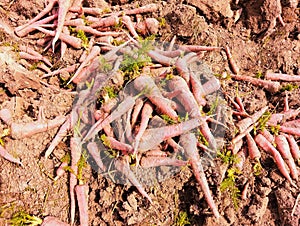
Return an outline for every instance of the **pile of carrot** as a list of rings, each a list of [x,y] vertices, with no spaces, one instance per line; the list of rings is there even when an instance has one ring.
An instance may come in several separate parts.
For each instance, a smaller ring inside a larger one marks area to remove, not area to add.
[[[75,223],[76,204],[79,206],[80,225],[88,225],[88,187],[78,177],[78,169],[77,165],[83,150],[87,150],[94,163],[93,168],[112,177],[114,169],[125,177],[152,204],[153,198],[143,189],[143,184],[136,175],[136,170],[164,166],[180,167],[190,165],[214,216],[219,219],[220,214],[208,186],[201,157],[202,153],[209,152],[206,156],[216,153],[219,148],[213,132],[216,128],[227,127],[220,122],[221,114],[207,116],[203,109],[212,107],[207,102],[206,96],[219,91],[221,82],[213,76],[199,75],[190,68],[190,64],[199,63],[199,51],[225,51],[234,79],[246,81],[262,87],[271,92],[278,92],[281,83],[258,79],[248,76],[239,75],[239,69],[228,47],[191,46],[185,45],[174,48],[175,38],[167,49],[139,39],[158,32],[160,23],[154,18],[141,19],[141,14],[155,12],[160,5],[151,4],[133,9],[107,13],[103,8],[94,8],[82,7],[82,1],[58,0],[49,0],[44,10],[31,20],[15,29],[15,34],[21,37],[38,32],[44,33],[45,37],[39,40],[38,44],[53,52],[60,47],[60,56],[62,60],[68,46],[77,49],[85,48],[77,63],[52,71],[53,63],[32,48],[20,46],[20,57],[30,61],[41,61],[38,67],[45,72],[41,79],[45,79],[66,72],[75,74],[67,82],[78,84],[77,97],[68,116],[58,116],[52,120],[38,121],[26,124],[13,123],[9,111],[5,109],[0,110],[0,117],[9,127],[13,138],[19,139],[54,128],[59,127],[58,132],[44,154],[47,159],[59,143],[66,137],[69,132],[74,132],[71,141],[71,150],[70,201],[70,225]],[[251,116],[244,109],[241,99],[237,97],[234,103],[239,133],[232,141],[232,151],[240,156],[247,155],[246,150],[239,151],[245,136],[250,158],[259,161],[261,155],[258,146],[272,155],[281,173],[294,185],[293,179],[298,180],[298,171],[294,161],[300,161],[300,150],[294,136],[300,136],[299,119],[295,119],[299,114],[300,110],[287,109],[281,114],[273,114],[267,122],[267,126],[280,125],[279,129],[280,133],[275,135],[269,134],[267,129],[261,131],[253,138],[252,129],[258,126],[258,121],[269,108],[265,107]],[[0,155],[10,161],[22,165],[20,160],[11,156],[5,148],[0,145]],[[111,96],[104,89],[115,83],[117,95]],[[56,181],[63,173],[68,163],[64,162],[57,170]],[[129,81],[124,82],[123,73],[128,73],[128,67],[132,67]],[[278,81],[278,75],[269,72],[267,78]],[[102,98],[101,106],[98,110],[95,103]],[[299,76],[295,76],[292,81],[297,81]],[[290,79],[286,74],[283,79]]]

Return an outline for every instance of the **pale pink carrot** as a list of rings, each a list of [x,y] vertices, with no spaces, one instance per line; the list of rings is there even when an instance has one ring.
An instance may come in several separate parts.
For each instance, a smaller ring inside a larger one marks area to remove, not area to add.
[[[178,136],[193,129],[198,127],[204,123],[207,119],[207,117],[199,117],[201,118],[196,118],[185,121],[177,124],[166,126],[159,127],[157,128],[147,129],[141,139],[138,149],[141,153],[149,150],[157,146],[157,145],[170,138]]]
[[[76,185],[75,189],[78,206],[79,210],[80,226],[87,226],[89,225],[88,208],[88,195],[89,189],[88,185],[84,184],[80,184],[82,185]]]
[[[254,124],[247,128],[244,132],[240,133],[235,137],[233,138],[231,142],[233,146],[236,144],[242,139],[249,133],[253,130],[254,126],[256,126],[259,124],[257,123]]]
[[[157,19],[153,18],[146,18],[145,21],[146,29],[148,30],[145,30],[151,34],[157,34],[159,29],[159,23]]]
[[[14,163],[18,164],[23,167],[23,166],[22,162],[18,159],[14,157],[1,145],[0,146],[0,156],[1,156],[5,159],[13,163]]]
[[[256,122],[257,122],[260,117],[265,113],[268,108],[268,106],[266,106],[264,107],[249,117],[242,120],[237,123],[236,125],[239,130],[240,133],[242,133],[250,126]]]
[[[62,41],[61,40],[60,49],[60,59],[64,59],[63,58],[67,49],[67,43],[66,43]],[[63,33],[67,35],[70,35],[70,31],[69,31],[68,27],[64,26],[62,32]]]
[[[149,157],[153,156],[151,157],[167,157],[167,153],[163,151],[158,147],[154,149],[152,149],[150,150],[145,153],[145,156]]]
[[[140,76],[134,80],[134,87],[139,91],[146,91],[145,96],[149,98],[149,99],[162,113],[167,115],[174,120],[177,120],[178,117],[176,112],[173,110],[172,105],[172,101],[164,97],[163,96],[151,77],[147,75],[142,75]]]
[[[289,109],[288,96],[287,92],[284,99],[284,112],[287,112]]]
[[[69,35],[62,33],[61,32],[59,37],[61,40],[62,41],[68,44],[77,49],[80,49],[82,46],[82,40],[79,38]],[[36,29],[42,32],[47,35],[54,36],[55,36],[55,31],[50,31],[41,27],[36,27]]]
[[[17,33],[24,29],[28,26],[32,24],[37,21],[51,11],[53,7],[57,2],[59,0],[50,0],[48,4],[42,11],[43,12],[41,12],[32,19],[25,24],[25,25],[20,26],[15,29],[16,34],[18,35]]]
[[[69,8],[71,5],[71,0],[58,0],[59,5],[58,14],[58,19],[57,26],[54,38],[53,37],[52,46],[53,51],[54,53],[54,49],[56,41],[59,39],[62,32],[64,26],[64,22]]]
[[[91,128],[88,132],[86,136],[84,137],[83,141],[85,141],[95,136],[99,131],[103,129],[103,127],[109,124],[115,120],[119,118],[126,113],[129,109],[133,108],[136,98],[137,97],[127,96],[125,98],[110,115],[102,121],[97,121]]]
[[[15,33],[18,37],[23,37],[27,35],[31,32],[35,30],[36,30],[37,25],[38,26],[42,26],[40,25],[46,24],[57,18],[57,14],[53,14],[55,15],[52,15],[41,20],[29,25],[21,30],[17,30],[16,28]]]
[[[194,134],[192,133],[185,133],[180,136],[180,143],[184,149],[186,153],[192,168],[194,175],[202,190],[204,194],[204,196],[215,217],[220,219],[220,215],[219,213],[216,205],[212,197],[206,178],[203,168],[201,164],[201,160],[198,152],[197,145],[197,140]]]
[[[246,182],[246,183],[243,190],[241,194],[241,198],[242,200],[246,200],[247,198],[247,194],[249,187],[250,183],[248,182]]]
[[[230,66],[232,71],[234,74],[238,74],[239,73],[239,69],[236,63],[233,58],[229,48],[227,45],[224,49],[228,60],[229,62],[229,66]]]
[[[277,81],[294,82],[300,82],[300,75],[292,75],[279,73],[275,73],[268,71],[267,72],[265,75],[265,79],[273,80]]]
[[[56,178],[55,176],[54,181],[56,181],[62,176],[63,176],[66,171],[67,170],[65,170],[68,165],[68,163],[66,162],[62,162],[58,168],[56,170]]]
[[[70,226],[70,225],[64,222],[63,222],[57,218],[56,217],[48,216],[44,218],[42,223],[41,226]]]
[[[182,78],[188,83],[189,83],[190,77],[190,73],[188,67],[188,60],[196,55],[196,53],[192,52],[187,54],[183,57],[179,57],[176,62],[175,65],[176,69]]]
[[[300,130],[299,128],[295,128],[283,126],[280,126],[279,129],[280,131],[286,133],[300,137]]]
[[[131,126],[133,127],[137,121],[139,115],[143,107],[144,103],[142,99],[140,98],[139,97],[136,101],[131,117]]]
[[[101,50],[99,46],[93,46],[90,52],[83,62],[81,64],[72,78],[68,81],[67,85],[69,84],[74,80],[76,80],[77,76],[78,76],[82,69],[88,65],[90,61],[94,60],[100,53]],[[80,82],[77,80],[78,81],[74,81],[76,83]]]
[[[155,48],[155,51],[158,53],[167,57],[169,57],[173,58],[181,56],[183,53],[183,51],[181,50],[171,50],[167,51],[165,50],[161,50],[157,48]]]
[[[123,14],[123,13],[127,15],[140,14],[153,12],[157,11],[159,7],[158,4],[152,3],[150,4],[148,4],[144,6],[132,9],[128,9],[128,10],[121,11],[118,13],[116,14],[120,15]]]
[[[297,162],[299,166],[300,160],[300,151],[299,146],[296,141],[294,137],[291,135],[285,135],[288,141],[291,153],[294,159],[297,161]]]
[[[269,142],[273,144],[275,140],[275,138],[265,127],[264,129],[259,131],[259,133],[263,135]]]
[[[119,22],[120,21],[119,17],[115,15],[111,15],[111,16],[104,18],[97,19],[97,21],[93,21],[91,20],[89,21],[89,19],[90,17],[85,18],[88,20],[88,22],[92,22],[92,24],[90,25],[92,28],[107,27],[116,26]]]
[[[81,13],[88,14],[96,16],[101,16],[102,13],[103,15],[103,10],[102,8],[98,8],[82,7],[75,7],[73,6],[69,8],[69,11],[73,12],[77,12],[81,14]]]
[[[183,153],[184,151],[182,147],[176,142],[175,141],[174,139],[170,138],[166,140],[166,143],[173,148],[174,152],[179,152]]]
[[[41,54],[37,52],[33,49],[27,46],[21,45],[19,47],[20,50],[25,52],[33,56],[36,56],[38,60],[40,60],[44,62],[49,66],[51,67],[53,66],[49,60],[45,57],[41,55]]]
[[[81,18],[75,18],[77,19],[66,20],[64,23],[65,26],[70,26],[75,27],[80,26],[84,26],[85,24],[84,20]]]
[[[154,50],[149,50],[147,54],[155,61],[163,65],[168,66],[172,65],[176,62],[176,58],[166,57],[168,56],[163,55],[158,52]]]
[[[48,120],[44,122],[37,121],[26,123],[11,123],[11,136],[16,139],[20,139],[22,138],[31,136],[35,134],[47,131],[54,128],[58,127],[65,122],[66,118],[65,116],[58,116],[52,120]]]
[[[235,98],[236,102],[239,106],[240,111],[239,109],[239,111],[245,114],[247,114],[245,109],[244,106],[244,105],[240,96],[236,96]]]
[[[130,145],[119,141],[112,137],[105,137],[105,144],[106,142],[109,146],[109,148],[116,149],[116,150],[120,150],[124,155],[127,154],[132,154],[133,152],[133,147]]]
[[[286,160],[288,166],[290,170],[291,175],[293,179],[298,180],[298,171],[291,153],[289,145],[287,138],[283,135],[278,135],[276,136],[275,137],[275,141],[277,148],[281,155],[284,160]]]
[[[183,45],[178,47],[180,48],[178,49],[181,49],[185,51],[190,51],[194,52],[203,51],[212,51],[219,50],[223,49],[221,47],[207,46],[190,45],[189,45]]]
[[[255,136],[255,141],[258,145],[258,146],[272,155],[274,159],[277,166],[278,166],[279,170],[286,179],[295,187],[297,187],[293,182],[289,174],[289,172],[286,168],[284,161],[281,156],[279,152],[276,149],[263,135],[259,134]]]
[[[72,111],[67,117],[65,121],[60,128],[54,138],[51,142],[45,153],[45,158],[47,159],[52,152],[59,143],[66,137],[68,133],[73,127],[77,121],[78,120],[78,116],[76,112]]]
[[[266,125],[275,126],[283,121],[288,120],[294,118],[298,116],[300,112],[300,108],[296,109],[290,109],[283,113],[272,114],[269,119]]]
[[[95,142],[89,142],[87,146],[88,151],[89,153],[92,157],[101,171],[103,172],[106,171],[106,168],[102,161],[100,157],[99,149],[97,143]]]
[[[209,127],[207,122],[206,121],[202,121],[204,122],[200,125],[200,130],[203,135],[208,143],[209,144],[209,148],[213,150],[215,153],[217,150],[217,144],[216,140]]]
[[[246,135],[248,150],[249,155],[252,160],[259,160],[261,158],[261,154],[255,142],[255,141],[249,133]]]
[[[137,154],[137,152],[140,140],[144,133],[148,125],[148,123],[153,112],[153,106],[148,102],[146,102],[143,107],[141,114],[141,120],[139,130],[134,139],[134,154]]]
[[[126,176],[129,181],[130,181],[132,185],[136,187],[141,194],[143,196],[149,200],[151,204],[152,203],[153,203],[151,198],[146,192],[143,187],[137,179],[134,174],[131,170],[129,164],[127,160],[123,158],[117,158],[119,159],[115,159],[115,166],[117,170]]]
[[[75,220],[75,207],[76,203],[75,198],[75,186],[77,185],[78,165],[77,165],[81,157],[81,151],[82,153],[80,141],[81,143],[81,138],[77,137],[73,137],[70,139],[71,159],[71,165],[70,167],[72,171],[70,174],[69,187],[70,191],[70,219],[71,225],[73,225]]]
[[[280,90],[281,86],[279,82],[275,82],[267,80],[264,80],[256,78],[249,76],[243,75],[231,74],[230,76],[235,79],[237,80],[250,82],[251,83],[254,85],[256,85],[262,87],[268,91],[272,93],[278,92]]]
[[[115,37],[118,36],[122,34],[121,32],[109,31],[102,32],[95,29],[91,27],[87,26],[77,26],[76,25],[75,30],[78,31],[80,30],[93,35],[96,36],[111,36]]]
[[[205,96],[215,92],[221,88],[221,86],[219,80],[214,76],[212,76],[207,82],[203,84],[204,96],[205,94]]]
[[[170,158],[168,157],[148,156],[146,157],[142,157],[140,161],[140,166],[141,164],[142,168],[148,168],[162,166],[177,166],[175,167],[183,166],[187,165],[187,161],[185,161],[177,159]]]
[[[205,92],[201,83],[196,77],[196,76],[191,70],[190,75],[190,81],[192,90],[194,97],[196,100],[199,106],[204,106],[206,103],[206,101],[204,97],[205,96]]]
[[[125,14],[122,18],[122,23],[126,26],[129,31],[133,36],[134,38],[138,38],[139,36],[136,31],[135,28],[135,26],[130,17],[126,15]]]
[[[12,123],[12,117],[11,113],[9,109],[3,108],[5,109],[0,110],[0,119],[6,124],[10,126]]]
[[[65,68],[58,69],[49,73],[43,75],[41,78],[45,78],[51,76],[57,75],[65,72],[71,73],[74,72],[79,65],[80,64],[74,64],[69,66],[68,66]]]

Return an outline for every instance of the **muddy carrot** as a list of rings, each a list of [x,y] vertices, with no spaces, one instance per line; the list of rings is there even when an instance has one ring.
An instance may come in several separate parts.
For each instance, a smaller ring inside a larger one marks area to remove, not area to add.
[[[277,148],[283,158],[284,159],[285,159],[290,170],[291,175],[293,179],[298,180],[298,171],[291,153],[289,145],[287,138],[283,135],[278,135],[276,136],[275,137],[275,142],[277,146]]]
[[[132,9],[125,10],[118,13],[120,14],[125,13],[123,14],[130,15],[137,14],[148,13],[157,11],[159,7],[158,4],[152,3],[150,4],[148,4],[144,6]]]
[[[248,154],[246,148],[241,148],[241,149],[236,155],[238,159],[238,162],[234,164],[234,167],[239,168],[237,169],[242,170],[244,166],[245,160],[246,162],[247,154]]]
[[[190,81],[193,95],[197,102],[199,106],[204,106],[206,103],[206,101],[204,97],[205,96],[205,92],[201,83],[196,77],[196,75],[192,72],[190,72]]]
[[[179,160],[180,159],[175,159],[167,157],[160,157],[154,156],[156,157],[150,156],[146,156],[148,157],[142,157],[140,161],[140,166],[141,164],[142,168],[148,168],[162,166],[167,166],[165,165],[173,166],[177,166],[177,167],[181,166],[185,166],[187,163],[187,161]]]
[[[37,60],[40,60],[47,64],[48,66],[52,67],[53,65],[51,63],[46,57],[42,56],[42,55],[31,48],[27,46],[21,45],[19,47],[20,50],[25,52],[31,55],[36,57]]]
[[[50,216],[48,216],[44,218],[42,223],[41,226],[68,226],[70,225],[66,223],[59,220],[58,218]]]
[[[252,115],[251,116],[240,121],[236,124],[237,128],[238,128],[240,133],[242,133],[250,126],[254,123],[258,121],[258,120],[265,112],[268,108],[268,106],[266,106],[264,107],[260,110],[256,112]]]
[[[202,190],[204,194],[204,196],[208,204],[216,218],[219,218],[220,216],[216,205],[211,194],[206,178],[201,162],[197,147],[197,140],[194,134],[192,133],[187,133],[180,136],[180,143],[183,147],[186,152],[187,156],[187,157],[190,161],[190,163],[194,173],[194,175]]]
[[[261,154],[255,142],[255,141],[249,133],[246,136],[248,148],[249,155],[252,160],[259,160],[261,158]]]
[[[138,38],[139,36],[136,31],[133,22],[132,22],[130,17],[126,15],[125,14],[122,18],[122,23],[125,24],[125,25],[128,29],[131,34],[132,34],[134,38]]]
[[[9,153],[1,144],[0,147],[0,156],[1,156],[7,160],[14,163],[18,164],[23,167],[23,165],[20,160],[14,157],[10,154]]]
[[[55,35],[52,42],[52,48],[54,52],[55,43],[59,38],[62,32],[64,26],[64,22],[69,8],[71,5],[71,0],[58,0],[59,5],[58,14],[58,19],[57,26],[56,30]]]
[[[11,113],[9,109],[3,108],[5,109],[0,110],[0,119],[6,124],[10,126],[12,123],[12,118]]]
[[[149,200],[151,204],[152,202],[153,204],[151,197],[147,194],[142,185],[137,179],[134,174],[131,170],[129,165],[127,161],[124,159],[117,158],[119,159],[115,159],[115,165],[116,169],[126,176],[133,186],[135,186],[141,194],[143,196]]]
[[[52,141],[49,146],[45,153],[45,158],[48,158],[49,156],[55,148],[63,139],[67,134],[73,127],[77,121],[78,119],[77,113],[75,112],[71,112],[67,117],[64,123],[60,128]]]
[[[74,190],[75,192],[75,187],[77,184],[78,167],[77,165],[80,159],[82,150],[81,149],[80,138],[78,137],[72,137],[70,141],[71,157],[71,166],[70,166],[72,171],[70,174],[69,188],[70,190],[70,219],[71,225],[73,225],[75,220],[75,204],[76,206],[75,199],[75,195]]]
[[[84,184],[80,185],[76,185],[75,189],[77,201],[78,203],[80,223],[80,226],[88,226],[89,221],[88,212],[88,193],[89,189],[88,185]]]
[[[248,182],[247,181],[242,192],[241,197],[242,200],[246,200],[247,198],[247,194],[249,187],[250,183]]]
[[[272,73],[274,72],[267,71],[266,75],[265,73],[265,78],[271,80],[279,81],[294,82],[300,82],[300,75],[293,75],[278,73]]]
[[[64,123],[66,119],[66,117],[64,116],[58,116],[52,120],[48,120],[44,122],[37,121],[26,123],[11,123],[11,136],[16,139],[19,139],[31,136],[35,134],[47,131],[54,128],[58,127]]]
[[[286,179],[295,187],[297,187],[293,182],[289,174],[289,172],[286,168],[284,161],[281,156],[279,152],[276,149],[263,135],[259,134],[255,136],[255,141],[258,145],[258,146],[272,155],[274,159],[277,166],[278,166],[279,170]]]
[[[295,139],[292,135],[285,135],[288,141],[291,153],[294,159],[297,161],[298,165],[300,165],[300,150],[298,145]]]
[[[142,75],[140,76],[134,80],[134,87],[139,91],[147,90],[146,91],[145,96],[149,98],[149,99],[162,113],[167,115],[174,120],[177,120],[178,117],[176,112],[173,110],[172,105],[172,101],[164,97],[163,96],[151,77],[147,75]]]
[[[62,176],[63,176],[66,171],[65,172],[65,168],[69,165],[68,164],[67,162],[62,162],[58,168],[57,167],[56,174],[56,178],[55,176],[54,181],[56,181]]]
[[[66,72],[70,73],[74,72],[79,65],[80,64],[75,64],[68,66],[65,68],[58,69],[49,73],[43,75],[41,78],[44,78],[60,74]]]

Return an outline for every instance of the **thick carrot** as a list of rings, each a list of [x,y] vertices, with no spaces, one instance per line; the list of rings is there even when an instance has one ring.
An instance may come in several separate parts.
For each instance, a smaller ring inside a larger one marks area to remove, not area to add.
[[[138,38],[139,36],[136,31],[135,28],[135,27],[129,16],[125,15],[122,18],[122,23],[125,24],[125,25],[128,29],[131,34],[132,34],[134,38]]]
[[[261,158],[261,154],[255,142],[255,141],[249,133],[246,136],[248,148],[249,155],[252,160],[259,160]]]
[[[130,181],[132,185],[136,187],[141,194],[151,202],[149,203],[153,203],[151,197],[147,194],[142,185],[137,179],[132,171],[131,170],[128,161],[125,160],[127,159],[121,158],[117,158],[119,159],[115,159],[115,165],[116,169],[126,176],[129,181]]]
[[[98,150],[98,145],[101,145],[94,142],[89,142],[87,146],[88,151],[89,153],[92,157],[101,171],[103,172],[106,171],[106,168],[103,163],[100,157],[100,154]]]
[[[6,124],[10,126],[12,123],[12,117],[11,113],[9,109],[3,108],[5,109],[0,110],[0,119]]]
[[[84,184],[80,185],[76,185],[75,189],[78,206],[79,210],[80,218],[80,226],[87,226],[89,225],[88,208],[88,193],[89,189],[88,185]]]
[[[242,170],[244,166],[244,164],[247,158],[247,149],[245,148],[241,148],[241,149],[236,155],[238,159],[238,162],[234,164],[234,167],[239,168],[237,169]]]
[[[212,197],[206,178],[201,162],[197,147],[197,140],[194,134],[192,133],[185,133],[180,136],[180,143],[183,147],[187,155],[187,157],[190,161],[190,163],[194,173],[194,175],[202,190],[204,194],[204,196],[208,204],[216,218],[220,218],[220,214],[219,213],[216,205]]]
[[[150,156],[146,156],[148,157],[142,157],[140,161],[140,166],[141,164],[142,168],[148,168],[162,166],[168,166],[166,165],[173,166],[177,166],[177,167],[181,166],[185,166],[187,163],[187,161],[179,160],[180,159],[175,159],[167,157],[160,157],[154,156],[156,157]]]
[[[275,138],[265,127],[264,129],[259,131],[259,133],[263,135],[269,142],[273,144],[275,140]]]
[[[144,6],[132,9],[129,9],[119,12],[119,14],[125,13],[123,14],[130,15],[137,14],[148,13],[157,11],[159,7],[159,5],[154,3],[150,3],[152,4],[148,4]]]
[[[98,19],[96,20],[98,21],[88,21],[91,22],[93,23],[90,25],[92,28],[107,27],[114,26],[118,24],[120,20],[118,16],[114,15],[112,15],[109,17]],[[86,19],[88,20],[88,18]]]
[[[285,159],[290,170],[291,175],[293,179],[298,180],[298,171],[291,153],[289,145],[287,138],[283,135],[279,135],[275,136],[275,142],[280,153],[283,158],[284,159]]]
[[[177,120],[178,117],[176,112],[173,110],[172,105],[172,101],[164,97],[159,89],[156,85],[151,77],[147,75],[142,75],[140,76],[134,80],[134,87],[139,91],[144,91],[146,90],[145,96],[149,98],[149,99],[162,113],[167,115],[174,120]]]
[[[140,142],[140,140],[144,133],[148,125],[148,123],[152,114],[153,110],[153,109],[152,105],[148,102],[146,102],[143,107],[141,115],[141,120],[139,130],[134,139],[134,154],[137,154],[137,150]]]
[[[221,85],[220,86],[220,81],[214,76],[212,77],[205,83],[203,85],[204,94],[205,96],[215,92],[220,89]]]
[[[7,160],[14,163],[18,164],[23,167],[23,165],[20,160],[14,157],[1,145],[0,146],[0,156],[1,156]]]
[[[57,117],[51,120],[48,120],[44,122],[37,121],[26,123],[11,123],[11,136],[16,139],[19,139],[31,136],[35,134],[47,131],[54,128],[58,127],[64,123],[66,119],[66,117],[64,116],[57,116]]]
[[[294,137],[291,135],[286,135],[286,137],[288,141],[290,147],[291,153],[293,157],[298,163],[299,165],[300,161],[300,151],[299,146],[296,141]]]
[[[44,218],[42,223],[41,226],[70,226],[70,225],[66,223],[61,221],[57,218],[52,216],[48,216]]]
[[[300,130],[299,128],[295,128],[283,126],[280,126],[279,129],[281,132],[287,133],[292,135],[299,136],[300,138]]]
[[[176,62],[176,58],[172,58],[164,55],[154,50],[149,50],[147,54],[155,61],[163,65],[168,66],[172,65]]]
[[[105,137],[105,143],[109,144],[109,148],[116,149],[122,151],[123,154],[132,154],[134,151],[132,146],[128,144],[121,142],[112,137]]]
[[[77,165],[80,159],[82,150],[81,151],[81,146],[80,141],[82,140],[78,137],[72,137],[70,141],[71,157],[71,168],[72,172],[70,174],[69,188],[70,190],[70,219],[71,225],[73,225],[75,220],[75,206],[76,204],[75,199],[75,195],[74,190],[75,192],[75,186],[77,185],[78,165]]]
[[[255,141],[258,145],[258,146],[272,155],[274,159],[277,166],[278,166],[279,170],[282,174],[293,186],[297,187],[293,182],[285,165],[284,161],[281,156],[279,152],[276,149],[263,135],[259,134],[255,136]]]

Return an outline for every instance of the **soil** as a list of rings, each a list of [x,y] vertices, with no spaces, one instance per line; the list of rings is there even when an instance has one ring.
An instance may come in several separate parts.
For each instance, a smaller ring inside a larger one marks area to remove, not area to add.
[[[222,216],[221,222],[216,222],[190,169],[186,167],[176,174],[154,186],[147,187],[146,191],[155,201],[151,204],[133,187],[126,185],[118,185],[88,167],[85,168],[84,176],[89,186],[89,211],[90,225],[185,225],[182,216],[186,213],[188,222],[193,225],[300,225],[300,203],[290,216],[300,191],[285,180],[269,155],[262,152],[261,163],[264,170],[256,177],[253,172],[253,164],[248,158],[245,163],[242,172],[237,178],[236,185],[241,191],[249,183],[246,199],[240,199],[236,209],[228,192],[221,192],[219,188],[227,167],[220,159],[215,159],[215,166],[205,170],[212,193]],[[84,6],[97,7],[105,5],[116,10],[154,2],[160,5],[159,10],[150,16],[166,19],[158,34],[160,41],[170,42],[176,34],[176,44],[188,44],[212,46],[229,46],[241,74],[253,76],[264,74],[268,71],[300,75],[300,17],[299,4],[295,6],[295,1],[264,0],[256,1],[230,1],[218,0],[213,2],[206,0],[132,1],[122,0],[118,1],[86,0]],[[38,82],[44,72],[38,68],[33,68],[18,57],[17,46],[22,43],[43,52],[42,47],[37,45],[39,34],[33,34],[19,39],[12,30],[32,18],[44,8],[44,0],[27,1],[23,0],[14,1],[0,0],[0,7],[0,98],[0,109],[9,108],[13,113],[13,122],[30,122],[38,119],[39,110],[43,107],[45,119],[51,119],[59,115],[66,115],[71,109],[74,96],[72,89],[60,88],[61,81],[56,77],[44,79],[50,86]],[[30,214],[43,218],[49,215],[57,217],[63,221],[69,222],[69,207],[68,178],[67,174],[54,183],[53,178],[61,159],[69,149],[69,136],[57,147],[49,159],[45,159],[43,155],[46,148],[58,130],[54,129],[25,139],[13,139],[8,136],[3,139],[6,149],[22,160],[23,168],[0,158],[0,225],[5,225],[14,213],[22,210]],[[221,79],[222,91],[225,96],[233,96],[238,92],[244,103],[247,112],[251,114],[267,105],[274,113],[283,111],[284,97],[288,95],[290,108],[300,108],[300,88],[272,93],[246,82],[236,81],[232,79]],[[217,76],[225,72],[232,73],[223,50],[203,53],[203,60]],[[47,51],[42,54],[49,58],[56,68],[76,63],[83,51],[68,48],[66,56],[60,61],[58,53],[54,55]],[[232,137],[233,132],[227,132],[225,138],[228,143]],[[285,27],[279,22],[278,16],[281,12]],[[0,135],[7,126],[1,122]]]

